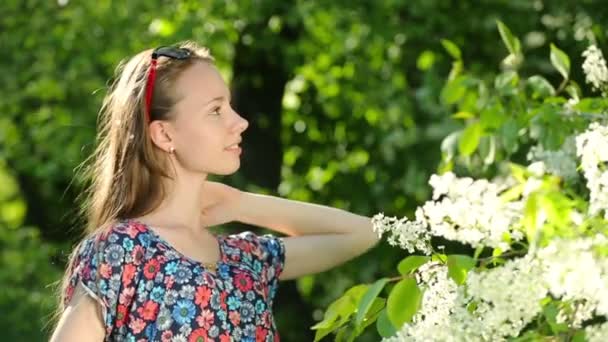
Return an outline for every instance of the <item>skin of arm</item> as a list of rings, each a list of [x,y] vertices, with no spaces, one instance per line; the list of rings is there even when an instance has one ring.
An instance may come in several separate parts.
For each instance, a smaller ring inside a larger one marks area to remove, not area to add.
[[[50,339],[50,342],[99,342],[104,340],[105,334],[105,330],[102,318],[100,305],[90,296],[86,294],[84,289],[79,284],[76,288],[70,302],[64,311]]]
[[[266,228],[289,235],[283,239],[286,252],[284,269],[280,276],[281,280],[294,279],[305,275],[317,273],[333,268],[362,254],[379,242],[377,234],[373,232],[370,218],[332,207],[246,192],[241,192],[234,210],[235,220],[243,223]]]

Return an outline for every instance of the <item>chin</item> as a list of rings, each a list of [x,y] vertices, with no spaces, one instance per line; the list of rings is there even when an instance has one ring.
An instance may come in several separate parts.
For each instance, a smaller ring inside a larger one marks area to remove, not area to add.
[[[210,172],[217,175],[225,176],[228,176],[233,174],[237,172],[240,168],[240,163],[237,165],[229,168],[225,168],[220,170],[215,170],[215,172]]]

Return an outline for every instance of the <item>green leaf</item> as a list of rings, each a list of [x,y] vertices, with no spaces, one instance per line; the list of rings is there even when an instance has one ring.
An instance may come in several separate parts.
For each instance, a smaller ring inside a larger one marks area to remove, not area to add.
[[[396,329],[391,322],[388,317],[387,310],[383,309],[380,314],[376,322],[376,327],[378,332],[381,337],[385,338],[390,337],[396,334]]]
[[[404,275],[408,275],[422,265],[429,261],[430,257],[427,256],[411,255],[402,260],[398,265],[397,268],[400,274]]]
[[[512,339],[509,339],[510,342],[533,342],[544,341],[546,337],[538,332],[539,331],[531,330],[524,333],[524,334]]]
[[[422,299],[422,293],[416,283],[415,279],[411,278],[405,278],[395,285],[388,298],[387,303],[387,311],[388,317],[394,327],[400,327],[404,324],[410,321],[418,310]]]
[[[480,121],[483,128],[489,130],[493,130],[498,128],[502,126],[502,124],[506,121],[507,117],[505,116],[501,106],[499,105],[495,105],[491,106],[488,106],[481,111],[480,117]]]
[[[586,342],[587,340],[585,330],[582,329],[575,332],[572,338],[572,342]]]
[[[355,321],[357,326],[362,323],[374,301],[383,289],[389,279],[383,278],[376,281],[367,291],[363,296],[359,304]]]
[[[551,51],[550,56],[551,62],[556,69],[560,72],[564,79],[568,79],[570,70],[570,60],[567,54],[558,48],[551,42]]]
[[[345,326],[339,329],[334,340],[334,342],[347,342],[349,341],[351,336],[352,330]]]
[[[475,249],[474,255],[473,259],[478,259],[479,255],[483,252],[484,248],[484,246],[480,245]]]
[[[509,167],[511,175],[519,182],[524,184],[527,180],[527,178],[528,172],[526,168],[518,164],[513,163],[509,163]]]
[[[504,202],[509,202],[511,201],[519,198],[523,192],[525,188],[525,184],[518,184],[505,191],[500,195],[500,199]]]
[[[543,314],[548,322],[552,332],[557,335],[562,332],[565,332],[569,330],[568,325],[564,323],[557,323],[557,316],[559,312],[559,308],[555,302],[551,302],[543,307]]]
[[[332,327],[336,321],[339,316],[339,314],[336,308],[342,300],[342,297],[332,303],[325,312],[324,319],[311,327],[311,330],[323,329],[327,329]]]
[[[543,77],[538,75],[535,75],[528,78],[526,82],[532,90],[532,98],[535,99],[544,98],[555,95],[555,90],[553,86]]]
[[[445,254],[437,253],[435,254],[433,254],[431,258],[431,261],[435,262],[439,262],[445,264],[447,261],[447,257]]]
[[[444,87],[441,92],[441,99],[448,105],[457,103],[459,101],[464,97],[467,91],[466,84],[465,86],[466,80],[463,76],[459,76],[448,82]]]
[[[299,293],[304,297],[308,297],[311,295],[312,291],[314,285],[315,277],[314,275],[306,275],[308,276],[304,276],[297,279],[296,284]]]
[[[464,156],[468,156],[472,154],[477,148],[479,144],[482,133],[482,128],[480,122],[476,122],[469,125],[464,131],[460,139],[459,148],[460,154]]]
[[[310,328],[314,330],[333,327],[335,322],[344,322],[354,313],[361,298],[367,290],[369,286],[365,284],[360,284],[350,288],[339,298],[330,304],[324,316],[324,319]],[[339,319],[340,317],[340,321],[336,321]]]
[[[517,122],[513,119],[509,119],[500,129],[501,142],[505,150],[509,153],[513,153],[518,150],[519,128]]]
[[[460,60],[462,56],[461,51],[456,44],[451,41],[447,39],[443,39],[442,38],[441,43],[446,51],[455,59]]]
[[[490,165],[494,163],[496,155],[496,137],[493,135],[489,135],[482,137],[478,148],[479,150],[479,154],[483,159],[484,165]]]
[[[157,18],[152,21],[151,29],[152,33],[154,33],[162,37],[166,37],[170,36],[174,34],[176,30],[176,26],[170,21],[162,18]]]
[[[464,283],[466,279],[467,274],[471,269],[475,267],[476,262],[472,257],[465,255],[449,255],[447,260],[448,270],[448,275],[459,285]]]
[[[314,341],[318,341],[330,333],[336,330],[345,324],[356,310],[361,298],[369,288],[369,286],[365,284],[360,284],[352,287],[348,290],[328,307],[323,320],[310,328],[313,330],[317,330]]]
[[[579,103],[577,103],[574,107],[575,109],[584,112],[596,112],[601,111],[604,109],[605,105],[605,99],[597,98],[583,98],[585,99],[581,99]]]
[[[475,117],[476,116],[472,113],[467,111],[461,111],[452,115],[452,118],[459,119],[470,119]]]
[[[511,94],[519,82],[519,75],[514,70],[510,70],[504,72],[497,75],[495,79],[495,88],[501,91],[506,94]]]
[[[337,327],[335,328],[326,328],[318,329],[315,334],[315,337],[314,342],[320,341],[322,339],[326,336],[328,335],[336,329]]]
[[[379,316],[381,311],[385,309],[386,303],[386,299],[381,297],[377,297],[373,302],[361,326],[362,329],[364,329],[369,325],[375,322],[376,320]]]
[[[578,100],[582,96],[582,92],[578,84],[574,81],[570,80],[567,85],[565,89],[568,94],[569,94],[571,98]]]
[[[524,212],[523,223],[527,237],[528,241],[532,244],[537,238],[537,234],[539,222],[538,217],[539,206],[538,201],[538,195],[534,193],[529,196],[524,208]]]
[[[505,45],[511,54],[516,55],[521,52],[521,46],[518,38],[513,35],[508,27],[501,21],[497,19],[497,24],[500,35]]]
[[[463,131],[456,131],[451,133],[446,137],[443,140],[440,147],[446,161],[450,161],[456,153],[458,141],[459,141]]]
[[[381,312],[385,309],[386,303],[386,299],[381,297],[377,297],[373,302],[361,325],[356,325],[352,331],[352,340],[361,334],[367,327],[376,322],[379,317]]]
[[[428,50],[424,50],[419,56],[417,60],[417,67],[422,71],[426,71],[430,69],[433,65],[435,62],[435,55],[432,51]]]

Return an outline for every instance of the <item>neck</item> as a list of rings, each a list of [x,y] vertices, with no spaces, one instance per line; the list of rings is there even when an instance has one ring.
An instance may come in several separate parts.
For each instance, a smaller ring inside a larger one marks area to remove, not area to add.
[[[165,184],[166,193],[158,208],[141,218],[161,225],[185,227],[194,232],[200,232],[202,227],[201,206],[203,195],[203,186],[206,180],[206,175],[196,174],[180,174],[179,177],[175,177],[174,180],[167,180]]]

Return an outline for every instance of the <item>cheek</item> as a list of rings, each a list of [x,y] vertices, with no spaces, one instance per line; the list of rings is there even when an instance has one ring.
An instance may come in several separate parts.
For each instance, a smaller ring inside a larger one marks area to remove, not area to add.
[[[192,126],[185,127],[178,133],[179,137],[180,145],[186,148],[196,147],[199,150],[203,150],[207,151],[211,150],[216,149],[221,146],[221,142],[218,138],[218,134],[210,127],[203,127],[194,125],[190,125]]]

